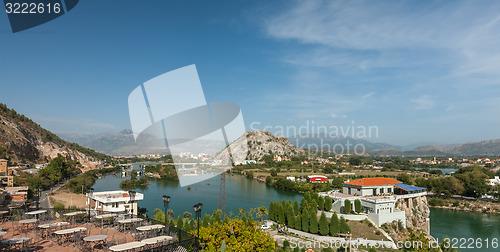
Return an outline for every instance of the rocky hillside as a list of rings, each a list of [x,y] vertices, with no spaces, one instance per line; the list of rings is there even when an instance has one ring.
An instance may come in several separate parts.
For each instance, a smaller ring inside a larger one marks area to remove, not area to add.
[[[234,157],[235,154],[239,156],[246,155],[246,159],[251,160],[255,160],[259,161],[264,155],[278,155],[284,157],[290,157],[301,154],[304,154],[304,150],[301,149],[291,144],[285,137],[273,135],[266,131],[261,130],[255,131],[246,132],[246,136],[248,149],[247,153],[241,153],[242,151],[238,149],[231,149]],[[242,141],[242,137],[234,142]],[[242,144],[234,144],[240,146]]]
[[[396,204],[396,208],[400,210],[405,211],[406,219],[406,227],[416,230],[417,229],[422,230],[427,233],[429,233],[429,228],[430,228],[428,219],[430,215],[430,211],[427,200],[427,196],[417,196],[419,197],[404,199],[399,199]]]
[[[77,160],[82,164],[86,166],[93,167],[98,164],[98,161],[108,158],[107,156],[96,152],[90,149],[82,147],[77,144],[67,142],[42,127],[23,115],[19,114],[14,110],[8,108],[5,104],[0,104],[0,158],[8,159],[12,164],[19,163],[42,163],[46,162],[60,154],[71,160]]]

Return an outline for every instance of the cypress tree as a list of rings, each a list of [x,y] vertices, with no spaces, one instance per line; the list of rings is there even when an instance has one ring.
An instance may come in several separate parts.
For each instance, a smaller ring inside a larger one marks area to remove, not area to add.
[[[317,234],[318,232],[318,223],[317,214],[317,210],[313,208],[310,214],[311,214],[310,219],[309,227],[310,233]]]
[[[309,214],[307,210],[308,209],[304,209],[302,213],[301,219],[301,223],[302,231],[307,232],[309,232]]]
[[[336,213],[333,213],[333,214],[330,220],[330,235],[332,236],[336,236],[339,232],[339,221],[338,217]]]
[[[355,210],[357,213],[361,213],[362,206],[361,205],[361,201],[358,199],[356,199],[354,203],[355,207]]]
[[[333,201],[331,197],[326,196],[325,199],[325,209],[326,211],[330,211],[332,208]]]
[[[300,205],[300,209],[301,213],[305,211],[307,207],[307,200],[303,197],[301,200]]]
[[[342,216],[340,219],[340,233],[346,233],[351,231],[350,227],[347,223],[346,221]]]
[[[311,203],[311,205],[310,206],[314,209],[318,209],[318,205],[316,200],[312,200]]]
[[[300,213],[296,215],[295,218],[294,226],[296,227],[293,227],[297,230],[301,230],[302,229],[301,224],[301,215]]]
[[[318,200],[318,209],[322,211],[324,210],[324,202],[325,204],[324,199],[323,197],[319,197]]]
[[[327,218],[324,212],[322,212],[319,222],[319,233],[324,236],[324,235],[328,235],[329,231],[329,223]]]
[[[278,205],[278,218],[277,222],[280,224],[285,224],[285,215],[284,210],[282,205]]]
[[[299,207],[298,201],[296,200],[295,199],[293,207],[295,215],[296,214],[298,214],[300,210]]]
[[[347,215],[348,214],[351,212],[351,201],[347,199],[344,202],[344,211]]]

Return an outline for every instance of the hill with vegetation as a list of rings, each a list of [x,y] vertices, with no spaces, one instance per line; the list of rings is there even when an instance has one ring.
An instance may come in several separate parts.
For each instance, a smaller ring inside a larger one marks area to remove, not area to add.
[[[0,104],[0,158],[8,159],[10,164],[25,163],[45,163],[59,155],[63,156],[68,160],[72,160],[77,161],[84,166],[91,167],[96,166],[99,161],[109,159],[109,156],[97,152],[91,149],[83,147],[75,143],[71,143],[63,140],[56,135],[42,127],[25,116],[18,113],[13,109],[8,108],[5,104]]]

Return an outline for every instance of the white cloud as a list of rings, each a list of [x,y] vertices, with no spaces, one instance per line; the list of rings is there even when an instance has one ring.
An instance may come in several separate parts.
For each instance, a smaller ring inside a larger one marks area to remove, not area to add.
[[[435,107],[436,104],[434,100],[432,100],[429,96],[425,95],[424,95],[417,98],[411,100],[412,102],[416,104],[416,105],[415,109],[420,110],[429,110]]]
[[[337,118],[343,119],[347,118],[347,115],[340,115],[334,114],[330,114],[329,116],[334,119],[339,119]]]

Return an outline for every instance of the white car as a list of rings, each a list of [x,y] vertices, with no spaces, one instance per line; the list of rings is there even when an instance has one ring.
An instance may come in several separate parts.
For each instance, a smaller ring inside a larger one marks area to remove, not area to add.
[[[264,225],[261,226],[261,229],[264,230],[270,229],[271,227],[264,224]]]

